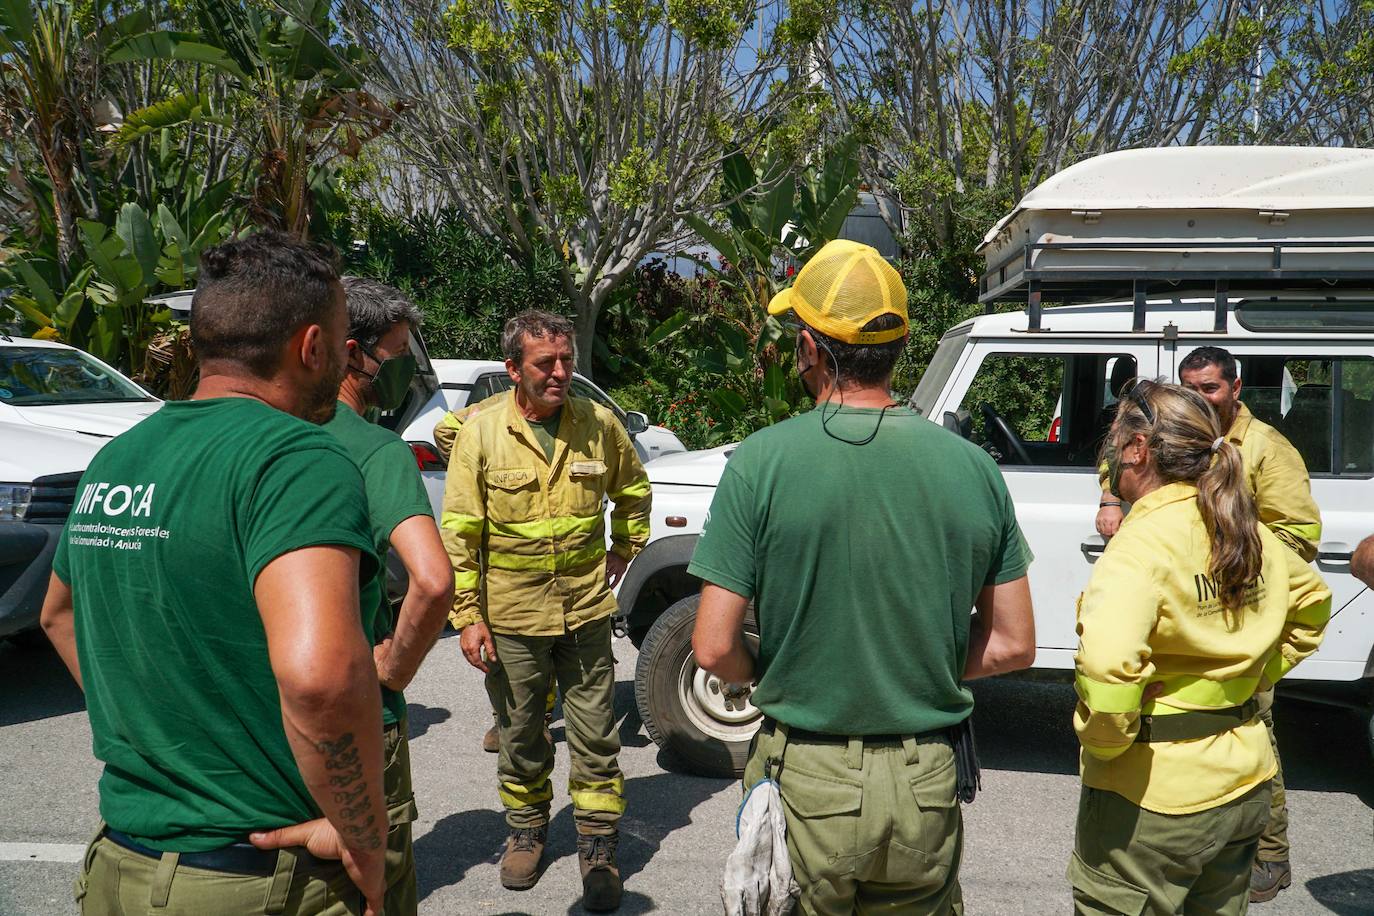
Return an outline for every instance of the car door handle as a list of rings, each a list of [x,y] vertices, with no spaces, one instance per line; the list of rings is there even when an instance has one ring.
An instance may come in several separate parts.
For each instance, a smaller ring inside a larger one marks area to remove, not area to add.
[[[1086,561],[1093,565],[1106,549],[1106,541],[1099,535],[1093,535],[1080,544],[1080,549]]]
[[[1343,571],[1348,570],[1352,559],[1353,549],[1347,544],[1343,542],[1321,542],[1318,547],[1317,562],[1320,567],[1331,567],[1336,570]]]

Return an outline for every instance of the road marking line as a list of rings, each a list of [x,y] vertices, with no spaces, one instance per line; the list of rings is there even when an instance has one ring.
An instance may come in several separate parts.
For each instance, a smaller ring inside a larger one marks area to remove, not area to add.
[[[23,861],[46,862],[80,863],[83,859],[86,848],[83,844],[25,843],[0,843],[0,861]]]

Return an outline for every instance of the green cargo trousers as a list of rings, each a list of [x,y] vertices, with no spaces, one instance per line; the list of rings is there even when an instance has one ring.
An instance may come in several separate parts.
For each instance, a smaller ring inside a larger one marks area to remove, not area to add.
[[[1269,816],[1271,787],[1267,781],[1241,797],[1211,809],[1187,815],[1166,815],[1145,810],[1116,793],[1083,786],[1078,813],[1075,846],[1068,869],[1076,916],[1173,916],[1180,913],[1231,916],[1247,912],[1250,872],[1261,833]]]
[[[386,893],[384,903],[384,916],[417,916],[418,896],[411,826],[418,816],[413,789],[406,719],[402,719],[397,725],[387,727],[384,732],[384,784],[389,823],[385,861]]]
[[[1255,697],[1259,704],[1259,715],[1267,729],[1278,769],[1272,780],[1272,796],[1268,823],[1260,838],[1257,858],[1262,861],[1275,862],[1287,862],[1290,854],[1288,835],[1288,815],[1283,777],[1283,767],[1276,738],[1273,715],[1274,691],[1272,687],[1268,690],[1256,693]]]
[[[499,662],[485,681],[500,731],[501,745],[498,760],[499,796],[505,808],[507,823],[514,830],[548,824],[552,792],[553,749],[544,736],[545,705],[550,683],[555,678],[562,697],[570,764],[569,790],[579,833],[604,834],[614,832],[625,807],[622,775],[617,761],[620,745],[614,710],[614,662],[611,646],[611,619],[606,617],[557,636],[527,636],[492,633]]]
[[[787,739],[787,727],[779,723],[771,734],[765,731],[757,736],[743,776],[746,789],[765,777],[765,760],[781,759],[772,771],[782,795],[790,860],[800,891],[798,912],[820,916],[897,912],[908,916],[960,916],[964,911],[958,874],[962,850],[962,815],[956,797],[956,772],[952,747],[945,737],[909,736],[898,742],[867,742],[852,737],[847,744]]]
[[[291,850],[279,851],[276,872],[273,876],[247,876],[181,866],[175,853],[164,853],[160,859],[145,857],[97,835],[88,847],[74,893],[83,916],[127,916],[132,913],[160,916],[361,916],[366,902],[341,865],[321,869],[300,867]]]

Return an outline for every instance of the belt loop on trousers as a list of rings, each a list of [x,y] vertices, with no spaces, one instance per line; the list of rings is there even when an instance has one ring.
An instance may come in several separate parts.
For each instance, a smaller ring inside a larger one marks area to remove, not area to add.
[[[844,754],[844,760],[848,769],[863,770],[863,751],[864,739],[859,736],[850,736]]]
[[[168,905],[172,883],[179,862],[180,854],[176,852],[163,852],[160,858],[150,889],[150,907],[155,909],[164,908]]]
[[[919,763],[919,751],[917,742],[914,735],[906,735],[902,737],[902,745],[906,753],[906,765],[914,765]]]
[[[285,911],[297,861],[295,854],[287,849],[280,849],[278,853],[277,863],[270,882],[263,912],[269,916],[281,916]]]
[[[788,726],[781,722],[773,721],[772,730],[764,733],[765,742],[764,753],[764,778],[770,780],[776,780],[781,771],[788,737]]]

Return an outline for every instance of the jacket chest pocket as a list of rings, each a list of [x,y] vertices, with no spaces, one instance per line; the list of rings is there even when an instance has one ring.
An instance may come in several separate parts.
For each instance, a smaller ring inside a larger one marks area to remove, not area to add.
[[[537,472],[532,468],[499,468],[486,471],[487,497],[487,516],[495,521],[518,522],[529,521],[541,516],[540,495]]]
[[[577,515],[588,516],[600,513],[606,485],[607,466],[603,459],[570,455],[566,470],[568,484],[566,489],[569,511]]]

